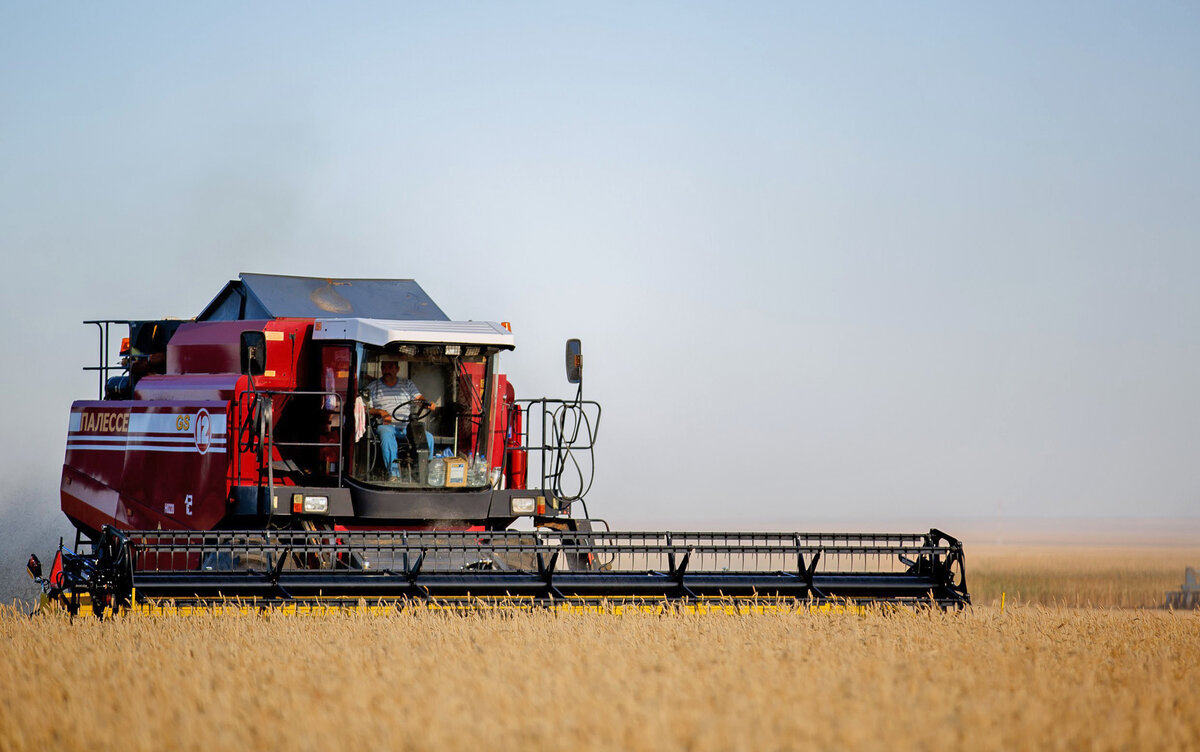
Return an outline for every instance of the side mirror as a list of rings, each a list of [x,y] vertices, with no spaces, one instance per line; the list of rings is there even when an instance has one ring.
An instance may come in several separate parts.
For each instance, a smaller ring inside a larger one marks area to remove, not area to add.
[[[567,379],[570,384],[579,384],[582,379],[582,366],[581,343],[579,339],[572,338],[566,341],[566,371]]]
[[[27,563],[27,570],[31,578],[36,581],[41,579],[42,573],[42,566],[40,560],[35,554],[31,554]]]
[[[243,331],[240,337],[240,353],[241,373],[252,376],[262,375],[265,371],[266,361],[266,342],[265,333],[261,331]]]

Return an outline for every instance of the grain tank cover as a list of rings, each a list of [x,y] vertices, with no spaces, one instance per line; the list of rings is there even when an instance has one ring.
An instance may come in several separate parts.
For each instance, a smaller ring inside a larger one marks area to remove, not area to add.
[[[230,282],[197,317],[197,321],[216,320],[257,320],[283,317],[314,318],[339,316],[406,321],[445,321],[449,319],[413,279],[341,279],[241,273],[238,280]]]
[[[392,343],[415,343],[477,345],[513,349],[515,345],[513,334],[499,324],[485,321],[408,321],[356,318],[316,319],[313,331],[313,339],[358,342],[382,347]]]

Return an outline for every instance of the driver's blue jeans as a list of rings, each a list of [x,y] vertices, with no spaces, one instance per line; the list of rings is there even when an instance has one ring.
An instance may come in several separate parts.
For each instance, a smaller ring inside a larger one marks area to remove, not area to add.
[[[399,475],[399,469],[396,463],[398,456],[398,435],[397,430],[398,426],[403,428],[407,437],[408,424],[388,423],[381,423],[376,428],[380,441],[384,464],[391,476],[395,477]],[[434,442],[432,434],[427,431],[426,435],[429,452],[432,456]]]

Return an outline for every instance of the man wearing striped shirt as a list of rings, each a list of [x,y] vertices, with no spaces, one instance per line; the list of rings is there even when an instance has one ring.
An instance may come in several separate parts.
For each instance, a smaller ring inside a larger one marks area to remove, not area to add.
[[[401,428],[407,432],[409,417],[413,408],[424,400],[416,385],[407,378],[398,378],[399,364],[395,356],[384,356],[381,362],[382,377],[371,384],[368,389],[371,413],[381,419],[376,428],[380,441],[384,462],[393,481],[399,478],[397,428]]]

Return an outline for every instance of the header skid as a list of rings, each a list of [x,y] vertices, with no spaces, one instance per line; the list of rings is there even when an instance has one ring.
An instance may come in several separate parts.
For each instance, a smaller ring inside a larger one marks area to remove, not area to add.
[[[429,343],[492,346],[510,349],[515,347],[514,336],[498,323],[485,321],[408,321],[356,318],[339,319],[317,319],[314,325],[313,340],[362,342],[369,345],[384,346],[393,343]]]

